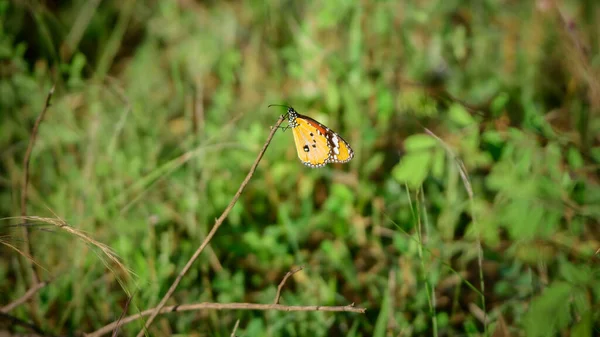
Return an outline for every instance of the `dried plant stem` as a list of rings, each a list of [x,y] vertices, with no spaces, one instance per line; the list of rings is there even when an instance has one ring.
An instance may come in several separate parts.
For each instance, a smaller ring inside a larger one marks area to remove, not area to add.
[[[121,321],[127,312],[129,306],[131,301],[133,298],[134,294],[132,294],[132,295],[128,297],[127,301],[123,310],[123,311],[120,316],[116,323],[116,325],[113,331],[112,336],[113,337],[117,337],[118,335],[119,329],[121,322]]]
[[[286,274],[278,286],[276,295],[273,303],[275,304],[279,304],[280,299],[281,295],[281,292],[288,278],[295,274],[296,273],[304,269],[304,268],[305,267],[301,266],[287,272]]]
[[[29,166],[32,152],[37,136],[39,127],[50,105],[50,101],[56,87],[53,85],[47,95],[44,107],[34,123],[27,149],[24,157],[23,166],[24,171],[21,192],[21,216],[24,217],[27,215],[27,200],[28,194],[29,172]],[[31,243],[29,237],[29,230],[25,225],[23,228],[24,242],[25,240],[24,251],[27,256],[33,257],[32,252]],[[30,262],[30,267],[32,272],[31,277],[31,283],[32,289],[41,289],[41,287],[36,287],[39,282],[39,276],[34,264]]]
[[[24,303],[41,289],[46,286],[49,282],[43,281],[37,283],[33,286],[22,296],[16,300],[8,304],[1,308],[0,307],[0,312],[3,313],[7,313],[11,311],[15,308]]]
[[[365,313],[366,309],[356,307],[352,304],[344,306],[291,306],[275,304],[234,303],[199,303],[195,304],[187,304],[162,307],[158,313],[165,313],[187,311],[210,310],[254,310],[265,311],[269,310],[286,311],[316,311],[339,312],[344,312]],[[149,309],[137,314],[129,316],[109,324],[96,331],[85,335],[87,337],[98,337],[113,331],[117,324],[124,325],[145,316],[153,315],[157,310],[157,308]]]
[[[275,133],[285,118],[281,116],[273,127],[264,145],[251,168],[246,177],[239,187],[238,190],[226,208],[221,215],[216,221],[211,230],[200,246],[195,252],[178,275],[167,292],[163,297],[159,303],[154,309],[150,309],[150,316],[146,322],[144,328],[139,331],[136,337],[142,337],[157,315],[161,312],[167,301],[172,295],[176,289],[184,275],[185,275],[213,237],[228,215],[252,177],[259,163],[263,156]]]
[[[42,122],[47,111],[50,106],[50,102],[56,87],[53,84],[47,95],[43,109],[35,121],[24,157],[23,164],[23,177],[21,189],[20,208],[20,212],[22,217],[26,216],[27,212],[28,186],[29,182],[29,165],[31,160],[31,156],[41,122]],[[23,230],[23,237],[24,241],[23,248],[23,254],[27,259],[24,266],[28,265],[30,272],[30,289],[20,298],[10,303],[6,306],[2,308],[2,312],[6,313],[30,299],[41,289],[48,284],[45,282],[40,282],[40,279],[32,251],[32,247],[28,228],[24,225]],[[35,303],[31,303],[30,308],[30,315],[35,321],[39,320],[38,312]]]
[[[238,319],[235,324],[232,332],[230,336],[231,337],[236,337],[236,332],[239,326],[240,320],[241,319]]]

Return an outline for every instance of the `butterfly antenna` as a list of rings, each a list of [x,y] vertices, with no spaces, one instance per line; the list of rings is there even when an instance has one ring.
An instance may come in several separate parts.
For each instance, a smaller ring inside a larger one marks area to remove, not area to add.
[[[277,104],[271,104],[267,106],[269,107],[276,106],[280,106],[288,108],[292,108],[291,107],[287,105]]]
[[[281,104],[271,104],[269,105],[268,106],[268,107],[277,106],[285,107],[289,109],[294,109],[290,106]],[[287,110],[285,115],[284,119],[285,118],[287,118],[288,114]]]

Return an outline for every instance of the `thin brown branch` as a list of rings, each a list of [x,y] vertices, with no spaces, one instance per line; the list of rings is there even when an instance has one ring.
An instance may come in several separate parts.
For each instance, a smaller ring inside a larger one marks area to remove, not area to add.
[[[282,290],[288,278],[295,274],[296,273],[304,269],[304,266],[300,266],[287,272],[278,286],[276,295],[273,303],[275,304],[279,304],[281,293]]]
[[[345,306],[291,306],[275,304],[234,303],[196,303],[162,307],[159,312],[163,314],[165,313],[189,311],[210,310],[251,310],[266,311],[270,310],[283,311],[316,311],[339,312],[351,312],[365,314],[366,308],[356,308],[353,303]],[[156,313],[157,308],[153,308],[124,318],[119,322],[122,325],[135,321],[142,317]],[[118,322],[113,322],[89,334],[84,335],[87,337],[99,337],[112,331]]]
[[[232,332],[230,336],[231,337],[236,337],[236,335],[235,334],[238,328],[240,321],[240,319],[238,319],[235,324]]]
[[[24,157],[23,164],[23,179],[21,189],[21,198],[20,200],[21,216],[25,217],[27,213],[27,207],[29,176],[29,166],[34,145],[37,138],[39,127],[44,118],[47,111],[50,106],[50,102],[56,87],[53,85],[49,91],[43,109],[35,121]],[[29,235],[29,227],[23,226],[24,245],[23,246],[23,256],[27,257],[31,271],[31,287],[23,296],[3,307],[0,311],[6,314],[16,307],[24,303],[36,294],[37,292],[48,284],[47,282],[41,282],[36,268],[36,264],[32,252],[31,241]],[[38,317],[34,306],[32,306],[32,317]]]
[[[118,334],[119,329],[121,322],[123,318],[127,312],[129,306],[135,294],[131,294],[133,295],[129,296],[125,304],[125,306],[122,313],[117,321],[117,323],[112,335],[112,337],[116,337]]]
[[[36,284],[27,291],[24,295],[12,302],[6,305],[0,309],[1,314],[2,313],[7,313],[11,311],[15,308],[24,303],[28,300],[41,289],[48,285],[48,282],[44,281],[43,281]]]
[[[27,210],[26,206],[27,202],[29,177],[29,166],[32,152],[37,136],[39,127],[50,105],[50,101],[56,87],[53,84],[46,98],[45,104],[40,114],[37,118],[34,124],[28,146],[24,157],[23,166],[24,171],[21,192],[21,216],[26,216]],[[23,227],[24,241],[25,239],[24,251],[27,256],[33,256],[32,253],[31,243],[29,237],[29,230],[27,227]],[[39,277],[34,264],[30,263],[30,267],[32,271],[31,280],[31,286],[34,287],[39,283]]]
[[[167,292],[156,307],[152,311],[150,316],[143,327],[136,336],[138,337],[142,337],[148,328],[165,305],[167,301],[172,295],[176,289],[184,275],[185,275],[208,244],[224,221],[239,198],[252,177],[256,169],[272,139],[281,124],[284,120],[284,116],[281,116],[272,128],[268,137],[246,177],[239,187],[238,190],[226,208],[221,215],[215,222],[211,230],[200,246],[195,252],[178,275]]]

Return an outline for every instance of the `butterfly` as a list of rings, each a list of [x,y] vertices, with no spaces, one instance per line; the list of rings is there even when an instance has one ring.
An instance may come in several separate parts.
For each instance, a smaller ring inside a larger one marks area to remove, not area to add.
[[[338,134],[319,122],[307,116],[301,115],[291,107],[285,106],[287,109],[288,126],[283,129],[291,128],[299,159],[306,165],[312,168],[322,167],[328,163],[345,163],[351,160],[354,156],[354,152],[348,143]]]

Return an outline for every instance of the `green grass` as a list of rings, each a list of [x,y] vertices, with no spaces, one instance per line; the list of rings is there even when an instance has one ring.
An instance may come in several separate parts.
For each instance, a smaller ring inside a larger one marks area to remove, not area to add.
[[[282,111],[267,104],[288,104],[339,132],[355,149],[355,158],[347,164],[311,169],[299,163],[290,131],[277,133],[247,188],[214,239],[180,284],[169,304],[205,302],[272,303],[279,281],[293,266],[306,266],[287,283],[280,302],[287,305],[349,305],[368,308],[366,313],[206,311],[160,315],[150,329],[150,335],[229,336],[237,319],[239,336],[491,336],[501,316],[513,336],[595,336],[600,330],[599,233],[600,205],[599,169],[600,157],[599,6],[592,0],[560,2],[559,12],[540,1],[316,1],[294,2],[102,1],[53,4],[0,0],[0,218],[18,217],[24,156],[33,126],[52,84],[57,84],[51,106],[42,125],[31,157],[28,216],[64,219],[76,232],[45,224],[30,227],[34,259],[43,267],[42,278],[53,281],[28,305],[22,305],[9,313],[54,334],[89,333],[119,318],[129,295],[134,294],[127,315],[155,306],[230,201]],[[24,246],[19,220],[7,219],[0,221],[0,307],[23,295],[29,287],[27,262],[16,249]],[[122,336],[135,335],[144,324],[141,320],[120,327]],[[117,253],[124,268],[110,261],[100,243]]]

